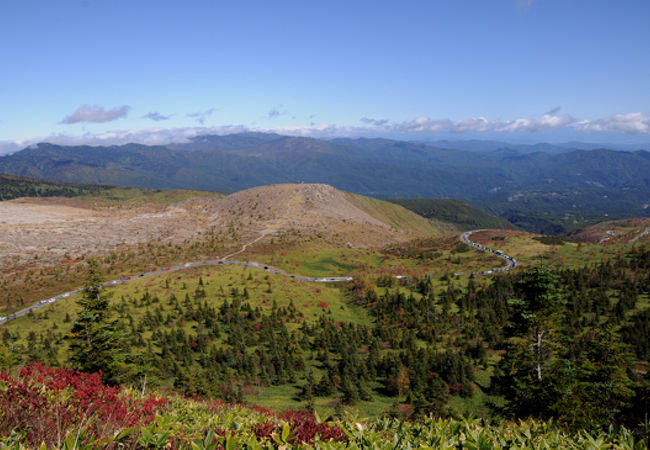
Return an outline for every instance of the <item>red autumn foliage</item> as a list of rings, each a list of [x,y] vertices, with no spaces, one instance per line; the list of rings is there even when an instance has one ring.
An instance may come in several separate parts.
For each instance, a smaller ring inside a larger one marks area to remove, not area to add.
[[[115,432],[124,428],[152,422],[158,410],[165,404],[166,400],[151,396],[144,399],[134,398],[120,394],[120,388],[102,385],[100,373],[87,374],[64,368],[52,368],[36,363],[22,369],[17,379],[6,372],[0,373],[0,434],[8,435],[14,429],[25,430],[25,442],[28,447],[37,447],[44,441],[48,446],[54,446],[63,439],[68,431],[85,427],[84,440],[94,440],[114,436]]]
[[[299,412],[287,411],[280,417],[288,421],[295,433],[292,439],[292,443],[306,443],[311,444],[316,436],[320,436],[321,440],[330,440],[338,442],[342,442],[347,440],[346,436],[342,429],[337,426],[324,423],[316,424],[315,416],[311,413],[304,411]]]
[[[271,416],[275,414],[274,413],[268,409],[256,404],[253,404],[248,408],[254,411],[259,412],[267,416]]]
[[[319,436],[321,440],[326,441],[331,440],[337,442],[342,442],[347,441],[346,436],[342,429],[335,425],[329,425],[325,423],[316,423],[315,417],[312,413],[305,411],[286,411],[277,417],[289,423],[291,430],[289,442],[293,444],[313,444],[315,437]],[[272,420],[268,420],[261,424],[257,424],[253,426],[253,431],[258,439],[270,438],[273,433],[281,434],[283,428],[278,424]]]
[[[274,431],[279,428],[273,421],[268,420],[263,423],[259,424],[253,424],[252,430],[255,435],[258,439],[270,438]]]
[[[329,304],[327,302],[323,301],[322,301],[320,302],[319,302],[317,306],[321,308],[325,309],[329,307]]]

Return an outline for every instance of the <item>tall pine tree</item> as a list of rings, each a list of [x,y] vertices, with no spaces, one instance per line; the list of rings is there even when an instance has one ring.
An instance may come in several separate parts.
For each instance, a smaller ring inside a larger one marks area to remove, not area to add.
[[[109,306],[109,296],[102,287],[103,278],[98,268],[98,262],[91,258],[88,262],[88,273],[82,298],[78,302],[80,310],[67,337],[70,351],[69,361],[73,368],[80,371],[92,373],[101,371],[103,380],[108,383],[115,383],[118,371],[119,347],[119,341],[116,329],[116,322],[111,320]]]
[[[555,365],[559,350],[560,311],[562,311],[562,301],[556,286],[557,278],[548,268],[536,267],[523,272],[521,279],[515,285],[517,296],[508,300],[510,316],[506,329],[508,337],[506,353],[499,364],[502,375],[499,383],[510,403],[508,409],[517,416],[541,416],[557,393],[549,387],[548,370]]]

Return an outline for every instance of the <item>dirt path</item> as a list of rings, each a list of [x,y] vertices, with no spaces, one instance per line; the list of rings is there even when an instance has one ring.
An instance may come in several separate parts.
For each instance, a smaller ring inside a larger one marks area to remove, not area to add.
[[[231,257],[242,253],[251,245],[259,241],[265,237],[270,234],[274,234],[275,230],[271,229],[267,229],[262,231],[260,236],[252,241],[245,244],[242,247],[239,251],[226,255],[221,259],[226,260]]]

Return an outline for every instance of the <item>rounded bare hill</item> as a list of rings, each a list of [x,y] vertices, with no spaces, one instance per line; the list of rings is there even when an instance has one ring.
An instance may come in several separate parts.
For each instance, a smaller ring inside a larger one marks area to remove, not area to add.
[[[456,230],[453,226],[442,222],[428,220],[398,205],[338,190],[326,184],[278,184],[252,188],[232,194],[220,199],[195,199],[196,206],[210,213],[208,221],[217,228],[236,227],[245,232],[263,234],[275,234],[294,230],[306,235],[316,235],[340,243],[356,247],[377,247],[418,237],[432,237]]]

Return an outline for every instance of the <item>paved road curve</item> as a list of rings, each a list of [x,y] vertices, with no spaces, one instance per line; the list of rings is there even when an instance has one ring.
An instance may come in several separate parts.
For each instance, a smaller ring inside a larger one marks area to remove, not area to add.
[[[508,271],[516,267],[519,263],[514,258],[504,253],[500,250],[494,250],[470,240],[471,235],[478,232],[485,231],[484,229],[479,229],[477,230],[467,231],[461,235],[460,240],[465,243],[474,247],[482,251],[491,253],[503,259],[507,262],[506,266],[500,268],[484,270],[471,273],[475,274],[490,274]]]
[[[323,283],[350,282],[354,279],[351,277],[309,277],[300,275],[290,274],[273,267],[255,262],[249,262],[233,261],[227,260],[228,257],[233,256],[241,252],[241,251],[229,255],[221,259],[209,260],[198,262],[191,262],[181,265],[173,266],[158,270],[144,273],[135,276],[123,277],[117,280],[110,281],[103,283],[103,286],[108,287],[163,273],[181,270],[193,267],[197,267],[219,265],[235,265],[257,269],[266,271],[270,273],[286,276],[297,280],[310,282]],[[504,267],[495,269],[473,272],[475,274],[489,274],[507,271],[517,266],[517,261],[499,250],[490,249],[469,239],[472,234],[483,230],[472,230],[462,234],[460,239],[465,243],[474,247],[482,251],[489,252],[507,261],[508,265]],[[31,312],[57,301],[82,292],[84,289],[77,289],[41,301],[34,305],[11,314],[5,317],[0,317],[0,324],[6,323],[18,317],[26,315]],[[403,278],[403,276],[397,276],[394,278]],[[242,250],[246,249],[246,244]]]
[[[109,281],[102,284],[105,288],[147,277],[169,272],[181,270],[193,267],[198,267],[218,265],[235,265],[257,269],[266,271],[273,274],[283,275],[297,280],[320,283],[325,283],[348,282],[354,279],[351,277],[326,277],[322,278],[301,276],[302,275],[289,274],[279,269],[255,262],[251,262],[229,261],[224,258],[197,262],[191,262],[181,265],[174,266],[133,276],[123,277],[117,280]],[[5,317],[0,317],[0,324],[6,323],[18,317],[26,315],[33,311],[60,300],[76,294],[81,293],[84,289],[78,289],[54,296],[56,297],[45,299],[34,305],[11,314]]]

